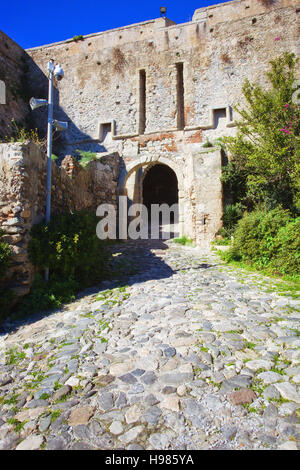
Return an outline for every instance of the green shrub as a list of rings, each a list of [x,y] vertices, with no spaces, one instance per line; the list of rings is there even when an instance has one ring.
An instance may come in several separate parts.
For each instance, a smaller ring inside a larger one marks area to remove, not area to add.
[[[80,40],[81,41],[85,40],[84,39],[83,35],[76,35],[72,38],[74,39],[72,40],[76,42]]]
[[[203,148],[208,148],[213,147],[213,144],[207,139],[205,143],[203,144]]]
[[[82,287],[90,286],[92,283],[99,282],[104,279],[106,266],[108,259],[108,255],[105,242],[97,238],[96,231],[96,227],[99,220],[96,216],[86,211],[82,211],[74,214],[65,214],[53,217],[48,226],[43,223],[33,226],[31,233],[31,238],[28,249],[30,260],[41,272],[48,266],[53,278],[59,280],[66,279],[76,281]]]
[[[11,251],[8,244],[7,243],[3,241],[3,238],[4,232],[0,230],[0,281],[4,276],[8,267],[11,256]]]
[[[223,236],[222,233],[217,233],[223,237],[220,239],[216,239],[212,242],[212,245],[217,246],[227,246],[231,244],[231,239],[226,236]]]
[[[243,213],[243,207],[240,203],[236,203],[236,204],[229,205],[231,204],[226,205],[224,209],[222,218],[223,222],[223,227],[226,234],[226,237],[229,237],[232,233],[238,221],[242,217]]]
[[[30,293],[24,297],[16,309],[16,317],[60,307],[64,303],[71,301],[75,298],[75,294],[84,288],[97,284],[105,278],[108,259],[108,252],[105,241],[99,240],[96,234],[96,226],[99,220],[96,216],[86,211],[82,211],[72,214],[66,214],[54,216],[49,224],[41,223],[32,227],[28,251],[30,259],[38,272]],[[45,268],[49,268],[50,277],[47,284],[43,278]]]
[[[63,279],[59,280],[54,279],[50,279],[48,283],[39,275],[37,275],[31,290],[29,294],[23,298],[19,305],[16,307],[14,316],[12,314],[12,319],[21,317],[38,312],[60,307],[63,304],[71,301],[75,299],[75,294],[80,287],[76,281]]]
[[[8,290],[5,283],[4,279],[10,262],[11,256],[11,251],[8,244],[3,241],[4,232],[0,230],[0,324],[9,313],[9,308],[14,297],[12,291]]]
[[[267,211],[263,209],[258,209],[250,213],[246,213],[238,223],[234,235],[234,245],[222,257],[227,261],[238,261],[245,262],[259,269],[264,269],[281,274],[295,274],[299,273],[300,255],[300,218],[292,219],[289,212],[279,207],[271,211]]]
[[[276,250],[276,253],[271,261],[270,266],[275,270],[283,274],[300,274],[300,216],[279,230],[274,241],[274,246]]]
[[[93,152],[76,150],[80,157],[79,162],[82,168],[86,168],[89,164],[90,162],[99,160],[100,162],[102,157]]]
[[[294,53],[285,52],[270,62],[270,70],[266,72],[267,86],[255,82],[251,84],[247,78],[242,88],[243,98],[243,104],[238,104],[233,108],[241,117],[236,121],[237,131],[235,136],[223,137],[222,141],[225,146],[225,151],[230,157],[230,163],[222,172],[222,180],[226,190],[231,195],[233,202],[240,201],[251,210],[259,204],[265,204],[268,209],[272,210],[280,205],[285,209],[289,209],[294,216],[299,216],[300,188],[299,142],[300,122],[300,107],[292,101],[299,62]]]
[[[185,235],[180,238],[175,238],[174,241],[175,243],[188,246],[193,246],[194,244],[192,239],[188,239]]]

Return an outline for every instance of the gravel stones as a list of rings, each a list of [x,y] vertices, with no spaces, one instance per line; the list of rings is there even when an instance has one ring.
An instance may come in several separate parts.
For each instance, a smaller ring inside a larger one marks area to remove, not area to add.
[[[140,418],[142,413],[140,408],[139,406],[135,404],[126,411],[125,416],[125,417],[127,424],[131,424],[137,422]]]
[[[234,405],[239,405],[252,403],[256,398],[256,396],[255,392],[249,389],[243,388],[241,390],[232,392],[228,394],[227,395],[228,401]]]
[[[108,281],[100,296],[96,291],[81,297],[71,304],[45,317],[17,327],[12,332],[0,337],[0,449],[28,448],[61,450],[124,449],[187,449],[300,449],[299,414],[300,392],[299,338],[293,333],[299,326],[299,303],[289,298],[263,292],[266,279],[250,273],[242,274],[234,268],[222,265],[221,269],[216,255],[173,245],[164,255],[163,261],[143,246],[151,241],[129,243],[111,247],[118,250],[142,268],[123,282],[124,288],[117,282]],[[17,363],[7,364],[7,352],[16,349]],[[27,344],[23,355],[21,346]]]
[[[37,418],[44,413],[45,409],[44,407],[37,407],[35,408],[34,408],[26,410],[20,412],[15,415],[15,419],[21,422],[33,420],[33,419]]]
[[[140,425],[132,428],[128,431],[119,437],[120,441],[124,444],[128,444],[132,442],[143,432],[144,428],[145,427]]]
[[[84,407],[80,407],[73,410],[71,412],[68,422],[70,426],[77,426],[81,424],[87,424],[89,420],[93,415],[95,411],[95,408],[90,406],[86,406]]]
[[[300,404],[300,395],[297,391],[296,386],[293,385],[288,382],[284,382],[282,383],[278,383],[274,384],[275,388],[279,391],[280,394],[284,399],[291,400],[299,404]]]
[[[126,374],[125,374],[119,377],[119,379],[125,383],[131,384],[135,384],[137,381],[137,380],[134,376],[133,374],[128,373]]]
[[[179,399],[178,397],[168,396],[169,397],[165,397],[163,401],[159,404],[160,408],[164,408],[173,411],[179,411]]]
[[[112,434],[117,436],[123,433],[123,426],[121,422],[119,421],[113,421],[109,429]]]
[[[161,409],[156,406],[151,406],[145,413],[143,416],[143,419],[148,423],[153,425],[157,424],[158,421],[162,413]]]
[[[16,450],[38,450],[42,444],[43,444],[44,440],[43,436],[39,435],[30,435],[24,440],[16,447]]]
[[[71,392],[72,388],[70,385],[65,385],[62,387],[53,394],[52,399],[54,401],[59,400],[66,396],[67,395]]]
[[[97,400],[99,408],[103,411],[107,411],[111,410],[114,406],[114,398],[112,393],[108,392],[99,392],[97,398]]]
[[[149,385],[153,384],[157,379],[157,377],[153,371],[147,371],[146,373],[142,375],[141,379],[140,379],[144,384]]]

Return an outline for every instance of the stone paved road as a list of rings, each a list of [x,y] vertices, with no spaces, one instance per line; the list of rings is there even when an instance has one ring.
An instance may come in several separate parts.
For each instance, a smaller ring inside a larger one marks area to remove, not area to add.
[[[203,253],[192,248],[183,248],[169,242],[170,249],[162,242],[131,243],[114,247],[114,275],[118,280],[104,282],[100,289],[91,290],[63,309],[44,316],[30,317],[26,324],[7,324],[0,337],[0,449],[183,449],[280,449],[295,450],[300,447],[300,339],[299,335],[300,301],[271,291],[271,280],[223,265],[213,253]]]

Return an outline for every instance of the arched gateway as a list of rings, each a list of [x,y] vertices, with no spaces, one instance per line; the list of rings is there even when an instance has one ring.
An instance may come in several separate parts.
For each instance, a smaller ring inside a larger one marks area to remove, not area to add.
[[[147,207],[149,216],[151,215],[151,204],[168,204],[171,208],[174,204],[178,204],[178,219],[174,221],[171,217],[171,223],[175,222],[178,235],[183,236],[183,175],[178,165],[169,159],[164,157],[155,159],[144,158],[136,159],[128,164],[121,173],[119,181],[119,195],[127,196],[128,205],[140,203]],[[119,221],[124,225],[129,223],[127,218],[124,214],[123,220]]]

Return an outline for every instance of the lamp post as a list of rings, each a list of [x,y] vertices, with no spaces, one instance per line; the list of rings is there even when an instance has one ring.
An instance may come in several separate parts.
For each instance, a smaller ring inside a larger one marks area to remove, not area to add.
[[[32,110],[45,105],[48,105],[48,116],[47,139],[47,168],[46,191],[46,224],[49,224],[51,215],[51,178],[52,156],[52,132],[54,127],[58,130],[66,130],[68,127],[68,123],[59,121],[53,120],[53,90],[54,76],[59,82],[64,76],[64,72],[60,65],[55,65],[53,61],[54,60],[50,60],[47,67],[49,83],[48,100],[31,98],[30,101],[30,106]],[[48,281],[49,279],[49,268],[46,268],[45,273],[45,280]]]

